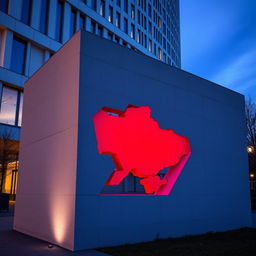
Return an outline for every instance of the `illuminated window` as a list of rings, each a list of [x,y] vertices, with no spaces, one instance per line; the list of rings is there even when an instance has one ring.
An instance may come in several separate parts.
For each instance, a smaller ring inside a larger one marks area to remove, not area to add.
[[[111,6],[109,6],[109,12],[108,21],[112,23],[113,23],[113,7]]]
[[[133,24],[131,24],[131,33],[130,31],[131,38],[135,39],[135,25]]]
[[[102,0],[100,2],[100,15],[103,17],[105,17],[105,2],[106,1]]]
[[[162,59],[162,52],[161,48],[158,48],[158,57],[161,61]]]
[[[135,8],[134,4],[131,4],[131,18],[134,19],[135,19]]]
[[[23,0],[22,2],[21,17],[21,21],[28,25],[30,25],[31,14],[32,0]]]
[[[18,114],[19,112],[18,117],[18,126],[21,126],[22,122],[22,117],[23,103],[23,93],[20,93],[19,107]]]
[[[116,12],[116,25],[119,29],[120,27],[120,13],[118,12]]]
[[[8,13],[8,9],[9,1],[7,0],[1,0],[0,3],[0,11],[7,13]]]
[[[47,34],[48,19],[49,9],[49,0],[41,0],[41,5],[40,20],[39,31],[45,34]]]
[[[152,40],[149,39],[149,51],[152,52]]]
[[[23,74],[24,74],[25,65],[26,51],[26,42],[20,39],[21,38],[14,37],[12,47],[11,67],[11,70],[18,73]]]

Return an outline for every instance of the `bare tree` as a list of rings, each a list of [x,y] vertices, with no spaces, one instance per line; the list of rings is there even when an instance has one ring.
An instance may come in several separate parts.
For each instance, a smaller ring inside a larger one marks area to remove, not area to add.
[[[8,163],[15,161],[17,161],[18,153],[18,145],[17,141],[13,139],[13,134],[10,129],[6,129],[2,131],[1,130],[0,137],[0,192],[3,192],[4,183],[7,169],[8,165]]]
[[[248,146],[252,146],[255,147],[256,145],[256,104],[251,101],[251,99],[249,99],[246,103],[246,108],[245,106],[246,113],[246,117],[247,135],[247,142]]]

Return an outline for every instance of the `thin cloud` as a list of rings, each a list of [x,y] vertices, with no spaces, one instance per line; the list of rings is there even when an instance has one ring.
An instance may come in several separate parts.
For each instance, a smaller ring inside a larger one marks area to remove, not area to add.
[[[256,49],[251,49],[239,56],[227,65],[224,69],[219,72],[213,77],[210,80],[229,88],[244,94],[247,94],[247,92],[252,90],[253,87],[256,88]]]

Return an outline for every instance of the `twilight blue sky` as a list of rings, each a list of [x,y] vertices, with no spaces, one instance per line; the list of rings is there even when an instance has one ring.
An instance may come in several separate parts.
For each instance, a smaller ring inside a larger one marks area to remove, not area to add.
[[[182,69],[190,72],[234,90],[252,98],[256,103],[256,0],[180,0],[181,45],[182,65]]]

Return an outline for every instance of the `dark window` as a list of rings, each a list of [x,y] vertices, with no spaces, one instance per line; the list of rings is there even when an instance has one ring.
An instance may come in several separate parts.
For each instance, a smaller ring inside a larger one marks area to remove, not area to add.
[[[109,6],[109,14],[108,21],[112,23],[113,23],[113,7],[111,6]]]
[[[0,11],[7,13],[8,13],[8,9],[9,1],[7,0],[0,0]]]
[[[96,11],[97,11],[97,0],[92,0],[92,9]]]
[[[152,5],[148,4],[148,16],[151,18],[152,13],[151,6]]]
[[[26,53],[26,42],[18,38],[14,37],[12,47],[11,67],[11,70],[18,73],[23,74],[24,74],[25,61]]]
[[[63,2],[59,0],[57,4],[56,21],[55,38],[57,41],[61,42],[62,40],[62,36],[63,20],[64,4]]]
[[[40,20],[39,31],[45,34],[47,34],[48,19],[49,9],[49,0],[41,0],[41,7]]]
[[[152,34],[152,26],[151,22],[148,22],[148,30],[149,34]]]
[[[138,14],[137,15],[138,23],[140,26],[141,22],[141,17],[139,9],[137,12]]]
[[[91,31],[92,33],[96,33],[96,23],[93,21],[91,21]]]
[[[71,10],[70,23],[70,37],[75,33],[76,29],[76,10],[72,9],[74,10]]]
[[[108,38],[109,40],[113,40],[113,34],[109,32],[108,33]]]
[[[28,25],[30,25],[31,13],[32,4],[32,0],[23,0],[22,3],[21,17],[21,21]]]
[[[116,12],[116,25],[119,29],[120,27],[120,13],[118,12]]]
[[[105,17],[105,2],[106,1],[102,0],[100,2],[100,15],[103,17]]]
[[[128,34],[128,21],[125,17],[124,20],[123,27],[123,31],[127,34]]]
[[[116,0],[117,6],[120,7],[121,5],[121,0]]]
[[[97,34],[100,36],[103,36],[103,27],[99,26],[98,25],[98,30]]]
[[[124,0],[124,10],[127,14],[128,12],[128,0]]]
[[[80,14],[79,21],[79,28],[84,29],[86,27],[85,16],[84,16]]]

